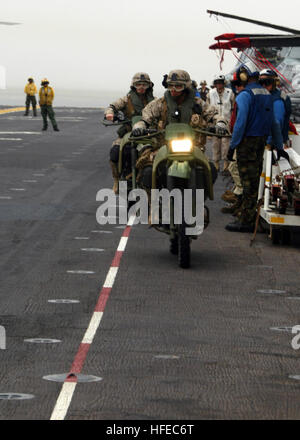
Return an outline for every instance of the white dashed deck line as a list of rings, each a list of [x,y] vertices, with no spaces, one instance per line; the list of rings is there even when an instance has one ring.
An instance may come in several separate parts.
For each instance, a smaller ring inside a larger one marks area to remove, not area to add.
[[[90,232],[95,233],[111,234],[113,232],[111,231],[98,230],[94,230]]]
[[[121,237],[117,250],[118,251],[124,251],[126,247],[128,241],[128,237]]]
[[[118,271],[118,267],[110,267],[109,271],[105,280],[103,287],[106,288],[112,288],[113,285]]]
[[[52,414],[50,420],[64,420],[73,396],[76,386],[76,382],[64,382],[61,392],[59,396]]]
[[[0,196],[0,197],[1,200],[5,200],[12,199],[12,197],[8,196]]]
[[[20,138],[0,138],[0,141],[21,141],[24,139]]]
[[[77,382],[77,380],[72,381],[72,377],[76,378],[76,374],[80,374],[82,368],[86,358],[89,347],[92,344],[103,315],[109,295],[110,291],[113,287],[118,271],[123,252],[118,249],[125,249],[126,241],[122,239],[124,238],[128,239],[131,228],[130,227],[124,231],[120,241],[113,260],[98,298],[98,301],[83,339],[80,345],[72,365],[73,371],[71,369],[70,380],[65,381],[58,398],[51,416],[51,420],[64,420],[66,416],[74,394]],[[135,220],[134,216],[130,219],[130,223],[133,225]]]
[[[131,216],[128,221],[128,226],[133,226],[136,218],[136,216]]]
[[[92,344],[92,343],[98,327],[99,327],[101,320],[103,316],[103,312],[94,312],[91,319],[89,326],[83,338],[82,343],[88,344]]]
[[[88,237],[74,237],[75,240],[87,240],[90,238]]]
[[[24,188],[10,188],[11,191],[26,191],[26,189]]]
[[[74,274],[95,274],[95,272],[94,271],[80,270],[68,270],[67,273]]]
[[[103,252],[104,250],[105,249],[97,248],[81,248],[81,251],[92,252]]]
[[[33,134],[37,135],[41,134],[40,132],[36,132],[24,131],[15,131],[11,132],[7,131],[0,131],[1,136],[2,135],[15,134]]]

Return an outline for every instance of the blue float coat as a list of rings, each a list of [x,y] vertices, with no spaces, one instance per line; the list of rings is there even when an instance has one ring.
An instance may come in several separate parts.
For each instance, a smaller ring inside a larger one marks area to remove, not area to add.
[[[274,141],[273,141],[275,148],[279,149],[283,148],[282,136],[279,122],[275,119],[274,115],[273,104],[274,104],[272,95],[258,83],[252,83],[247,85],[243,91],[238,94],[236,99],[237,107],[237,116],[232,135],[230,148],[234,149],[240,144],[245,136],[269,136],[271,132]]]

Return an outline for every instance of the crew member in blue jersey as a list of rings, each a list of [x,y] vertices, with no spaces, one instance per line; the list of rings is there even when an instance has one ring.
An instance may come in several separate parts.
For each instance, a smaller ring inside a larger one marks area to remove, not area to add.
[[[280,127],[274,116],[273,107],[273,99],[271,95],[255,78],[250,80],[251,72],[246,66],[242,65],[237,71],[235,76],[241,83],[245,84],[245,89],[238,94],[236,99],[237,109],[237,114],[227,159],[232,161],[235,148],[236,150],[238,169],[243,189],[243,194],[241,206],[237,221],[227,224],[226,229],[233,232],[253,232],[255,222],[259,180],[262,168],[264,150],[269,136],[271,133],[274,146],[277,150],[283,150],[283,142]]]
[[[287,144],[289,137],[289,123],[291,112],[291,101],[289,96],[284,92],[277,87],[280,82],[278,76],[275,71],[269,69],[265,69],[260,72],[259,83],[268,90],[271,94],[273,98],[273,109],[275,118],[278,122],[280,126],[281,132],[283,139],[283,144]],[[279,150],[278,158],[283,157],[288,160],[289,158],[288,154],[283,150]],[[269,136],[267,140],[267,144],[273,146],[272,136]]]

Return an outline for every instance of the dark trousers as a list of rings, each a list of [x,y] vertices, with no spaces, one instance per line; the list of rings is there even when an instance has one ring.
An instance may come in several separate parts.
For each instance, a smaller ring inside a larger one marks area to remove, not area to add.
[[[57,128],[57,124],[55,118],[55,113],[52,106],[50,105],[42,105],[40,106],[41,110],[41,116],[42,114],[44,128],[47,128],[48,124],[47,117],[48,116],[52,124],[53,128]]]
[[[125,145],[122,151],[122,169],[128,171],[128,173],[130,173],[131,167],[131,150],[129,145]],[[118,144],[114,144],[116,145],[113,145],[110,151],[110,160],[116,164],[117,165],[118,165],[119,159],[120,149],[120,145]]]
[[[37,116],[36,107],[37,103],[36,98],[35,96],[27,95],[25,104],[26,108],[25,114],[27,115],[29,114],[30,104],[31,102],[33,111],[34,116]]]
[[[239,174],[243,190],[243,199],[240,220],[241,223],[255,223],[258,192],[260,176],[262,170],[263,160],[266,138],[262,136],[258,137],[246,137],[242,140],[241,144],[237,146],[237,161]]]

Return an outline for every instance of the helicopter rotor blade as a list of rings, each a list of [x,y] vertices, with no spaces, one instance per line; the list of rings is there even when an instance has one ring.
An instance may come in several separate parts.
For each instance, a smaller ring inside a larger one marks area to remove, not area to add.
[[[228,18],[237,19],[235,20],[243,21],[255,24],[266,27],[268,27],[279,30],[287,32],[294,34],[300,34],[300,30],[296,30],[291,28],[281,26],[272,24],[270,23],[260,21],[247,18],[234,15],[220,12],[218,11],[207,10],[207,14],[208,13],[212,15],[220,16]]]

